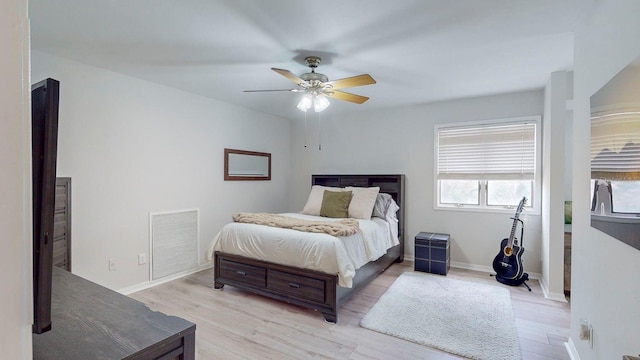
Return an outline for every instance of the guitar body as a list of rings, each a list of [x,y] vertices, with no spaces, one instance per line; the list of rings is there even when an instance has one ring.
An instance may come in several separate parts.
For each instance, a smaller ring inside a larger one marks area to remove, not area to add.
[[[500,251],[493,261],[493,268],[497,275],[495,276],[507,279],[518,279],[522,277],[524,270],[522,262],[522,255],[524,252],[524,248],[514,245],[511,247],[511,251],[505,251],[505,248],[509,247],[509,238],[506,238],[501,241]],[[506,253],[510,253],[512,255],[506,255]]]

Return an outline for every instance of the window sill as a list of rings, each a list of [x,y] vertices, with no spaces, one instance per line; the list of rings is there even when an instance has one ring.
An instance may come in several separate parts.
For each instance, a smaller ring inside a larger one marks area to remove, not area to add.
[[[444,206],[435,206],[433,210],[440,211],[465,212],[487,213],[508,214],[514,214],[517,208],[516,206],[511,209],[503,208],[483,208],[467,206],[468,207]],[[524,208],[521,215],[525,215],[540,216],[540,212],[535,209]]]

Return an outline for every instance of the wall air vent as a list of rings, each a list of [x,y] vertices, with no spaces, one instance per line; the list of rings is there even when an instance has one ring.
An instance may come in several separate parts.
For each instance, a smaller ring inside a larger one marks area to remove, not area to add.
[[[187,210],[168,212],[150,214],[150,227],[151,269],[151,280],[158,280],[170,276],[185,273],[198,267],[199,251],[199,241],[198,226],[199,212],[196,208],[195,210]]]

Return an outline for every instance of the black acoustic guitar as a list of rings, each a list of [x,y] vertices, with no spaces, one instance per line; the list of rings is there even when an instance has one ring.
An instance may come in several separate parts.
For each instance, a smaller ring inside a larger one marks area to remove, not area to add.
[[[518,224],[521,220],[519,218],[521,212],[527,201],[526,197],[523,197],[518,206],[515,215],[512,219],[514,220],[509,238],[502,239],[500,251],[493,261],[493,268],[498,279],[515,280],[522,278],[523,274],[522,255],[524,251],[523,247],[517,245],[515,234]]]

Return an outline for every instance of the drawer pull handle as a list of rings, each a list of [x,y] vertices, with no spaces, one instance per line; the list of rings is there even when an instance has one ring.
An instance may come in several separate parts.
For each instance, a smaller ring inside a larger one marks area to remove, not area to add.
[[[293,283],[289,283],[289,286],[293,288],[297,288],[296,289],[300,287],[299,284]]]
[[[236,271],[237,274],[244,276],[246,275],[246,272],[244,271]]]

